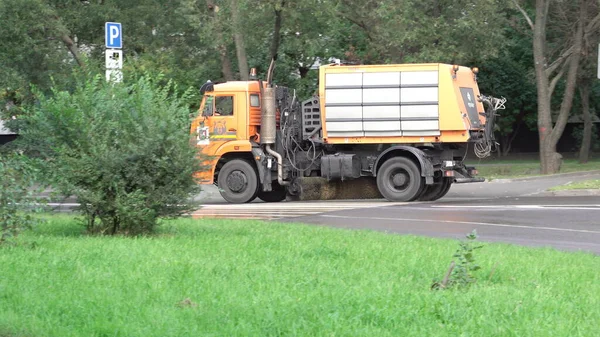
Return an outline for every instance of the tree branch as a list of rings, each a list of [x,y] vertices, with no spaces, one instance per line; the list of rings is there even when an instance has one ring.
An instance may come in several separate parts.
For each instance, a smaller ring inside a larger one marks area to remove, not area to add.
[[[353,23],[364,30],[367,35],[367,38],[371,41],[373,41],[374,40],[370,31],[368,27],[364,22],[356,20],[349,16],[345,15],[344,14],[344,18]]]
[[[549,77],[560,67],[566,63],[571,55],[572,55],[575,47],[573,44],[571,47],[566,50],[549,66],[545,69],[546,75]]]
[[[563,65],[560,70],[558,74],[553,78],[552,79],[549,85],[549,94],[551,97],[553,93],[557,84],[559,81],[563,76],[567,67],[567,63],[563,63]]]
[[[584,22],[587,11],[584,5],[580,9],[579,18],[572,57],[569,58],[568,67],[568,75],[566,81],[565,89],[556,123],[551,132],[549,141],[555,146],[558,142],[563,132],[568,120],[569,115],[572,109],[574,93],[577,85],[577,79],[581,56],[581,51],[584,34]]]
[[[84,67],[85,65],[82,60],[79,54],[78,48],[75,46],[74,42],[70,37],[70,36],[66,34],[62,34],[60,38],[73,56],[75,60],[80,67]]]
[[[585,36],[586,38],[590,36],[589,35],[593,34],[600,26],[600,13],[599,13],[589,22],[585,29]]]
[[[534,29],[534,25],[530,17],[529,16],[522,7],[518,4],[516,0],[513,0],[513,2],[517,8],[522,14],[526,20],[532,30]]]

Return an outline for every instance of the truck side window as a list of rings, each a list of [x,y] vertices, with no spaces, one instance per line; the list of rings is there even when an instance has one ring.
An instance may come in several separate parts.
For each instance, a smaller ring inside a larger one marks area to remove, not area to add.
[[[259,95],[257,94],[251,94],[250,97],[250,106],[253,107],[260,107],[260,102]]]
[[[226,116],[233,116],[233,96],[217,96],[219,97],[215,97],[215,106],[216,108],[215,115]]]
[[[212,96],[206,96],[206,98],[204,108],[202,114],[204,116],[212,116],[213,114],[214,108],[213,110],[214,104],[214,97]]]

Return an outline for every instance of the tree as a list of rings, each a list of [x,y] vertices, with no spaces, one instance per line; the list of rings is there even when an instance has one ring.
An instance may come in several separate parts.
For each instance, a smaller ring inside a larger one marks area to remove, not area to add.
[[[248,61],[246,51],[244,35],[244,27],[239,14],[240,10],[239,1],[237,0],[230,0],[231,10],[232,14],[233,32],[234,38],[239,71],[241,80],[248,80],[249,74]]]
[[[583,41],[600,27],[600,14],[588,21],[587,14],[589,0],[582,0],[571,3],[548,0],[536,0],[534,21],[516,0],[512,1],[522,14],[533,32],[533,57],[536,76],[538,111],[538,125],[540,148],[541,171],[544,175],[559,172],[562,157],[556,150],[556,146],[562,135],[572,108],[581,56]],[[564,75],[565,86],[556,122],[552,121],[552,99],[559,81],[563,80]],[[554,15],[552,21],[550,9],[553,3]],[[557,26],[562,26],[560,30]]]
[[[481,93],[489,93],[495,96],[508,98],[505,110],[502,110],[501,117],[496,120],[500,156],[506,156],[511,152],[513,145],[523,131],[528,129],[535,130],[537,117],[535,113],[536,107],[536,90],[533,67],[530,61],[532,57],[531,44],[531,36],[512,19],[504,29],[506,39],[505,46],[500,51],[498,56],[490,59],[475,62],[480,70],[478,83]],[[516,17],[513,9],[507,10],[506,17]]]
[[[39,103],[27,119],[28,125],[23,131],[21,140],[30,155],[43,159],[43,172],[46,172],[45,180],[64,195],[74,195],[78,201],[89,231],[107,234],[138,234],[151,232],[155,227],[159,218],[178,216],[198,207],[191,199],[200,191],[193,175],[202,169],[195,147],[190,143],[188,118],[189,110],[186,103],[185,94],[181,95],[175,85],[160,86],[161,79],[143,77],[129,85],[112,85],[105,82],[103,76],[97,75],[80,83],[73,92],[54,90],[51,98],[39,93]]]
[[[462,0],[454,1],[436,0],[416,1],[370,0],[359,2],[348,0],[339,0],[337,8],[340,16],[349,21],[366,34],[369,51],[363,55],[363,63],[390,63],[429,62],[463,63],[476,59],[483,59],[497,54],[502,42],[502,26],[505,22],[505,18],[502,14],[503,2],[495,0]],[[480,33],[485,30],[485,35]]]
[[[587,37],[583,39],[581,70],[580,68],[577,84],[579,91],[581,102],[583,125],[583,131],[579,153],[579,163],[587,163],[589,159],[589,155],[592,142],[592,137],[593,125],[590,105],[591,101],[590,93],[593,84],[596,80],[596,71],[598,55],[596,43],[592,43],[592,41],[598,41],[599,36],[598,32],[589,32]],[[586,22],[590,13],[599,13],[598,3],[594,5],[590,4],[586,4]]]

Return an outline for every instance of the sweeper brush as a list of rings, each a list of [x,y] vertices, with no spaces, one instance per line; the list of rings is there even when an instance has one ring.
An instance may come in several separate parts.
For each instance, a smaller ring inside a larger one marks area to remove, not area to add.
[[[375,178],[371,177],[364,177],[347,181],[327,181],[327,179],[319,177],[305,177],[298,180],[299,188],[299,192],[296,196],[291,196],[290,199],[295,201],[304,200],[338,200],[361,199],[382,199],[383,195],[379,192]]]

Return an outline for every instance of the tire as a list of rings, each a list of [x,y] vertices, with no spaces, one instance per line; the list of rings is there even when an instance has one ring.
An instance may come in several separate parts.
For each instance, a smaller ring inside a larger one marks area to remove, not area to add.
[[[451,178],[446,178],[445,187],[437,196],[438,197],[434,200],[437,200],[445,196],[449,191],[453,182],[453,179]]]
[[[265,202],[279,202],[285,200],[287,195],[286,188],[280,185],[276,182],[272,182],[272,191],[264,192],[266,191],[259,191],[257,195],[259,199]]]
[[[437,184],[429,185],[426,186],[422,193],[418,198],[419,201],[434,201],[439,199],[446,195],[449,190],[452,183],[452,178],[442,178],[441,182]]]
[[[384,162],[377,173],[377,185],[379,190],[383,197],[390,201],[401,202],[413,201],[421,194],[425,185],[424,178],[421,177],[420,170],[416,164],[408,158],[402,157],[395,157]]]
[[[258,176],[255,169],[251,164],[244,160],[239,159],[235,159],[226,163],[219,172],[218,179],[218,186],[222,197],[227,201],[231,203],[245,203],[253,201],[256,197],[258,192]]]

